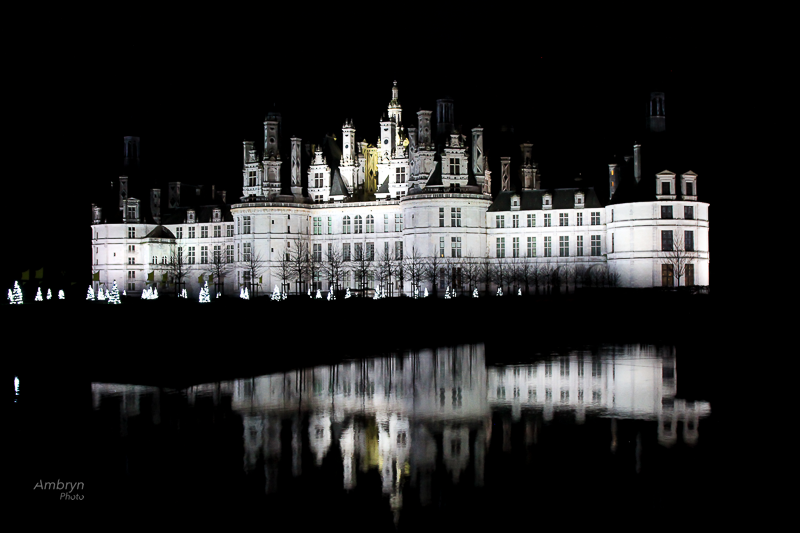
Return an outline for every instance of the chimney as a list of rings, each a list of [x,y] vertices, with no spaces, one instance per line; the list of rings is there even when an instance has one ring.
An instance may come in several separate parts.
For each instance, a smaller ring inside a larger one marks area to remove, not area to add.
[[[211,195],[212,201],[214,201],[216,197],[215,190],[215,185],[212,184],[211,187]]]
[[[612,163],[614,164],[609,164],[609,199],[613,198],[615,192],[619,183],[620,171],[620,166],[616,163]]]
[[[637,184],[641,178],[641,146],[638,142],[634,144],[634,154],[633,158],[634,164],[634,177]]]
[[[180,206],[180,192],[181,182],[169,182],[169,187],[168,206],[170,209],[175,208]]]
[[[94,204],[92,204],[92,224],[100,224],[102,219],[102,208],[97,206]]]
[[[501,191],[510,191],[510,157],[501,157]]]
[[[119,183],[120,184],[119,191],[119,208],[122,209],[125,201],[128,197],[128,176],[119,176]]]
[[[161,219],[160,215],[161,195],[161,188],[155,188],[151,189],[150,200],[150,211],[155,223],[160,224]]]
[[[532,153],[533,144],[528,142],[520,145],[522,156],[522,164],[520,169],[522,181],[523,190],[531,190],[535,188],[534,179],[534,171]]]

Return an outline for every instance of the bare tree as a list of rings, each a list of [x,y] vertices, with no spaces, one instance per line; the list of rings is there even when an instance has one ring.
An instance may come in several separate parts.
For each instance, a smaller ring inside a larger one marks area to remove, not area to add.
[[[391,281],[394,274],[394,265],[391,251],[386,247],[384,251],[380,252],[376,258],[375,267],[379,287],[391,295],[392,291]]]
[[[530,278],[531,282],[534,286],[534,291],[537,296],[540,292],[540,287],[542,286],[543,278],[543,266],[537,258],[533,258],[530,269]]]
[[[463,274],[463,279],[467,286],[467,289],[471,294],[474,288],[476,288],[479,280],[479,270],[478,263],[474,257],[469,253],[464,257],[462,262]]]
[[[491,284],[494,280],[494,270],[491,258],[487,252],[480,260],[479,267],[479,279],[484,285],[484,289],[486,297],[490,294]]]
[[[662,274],[662,277],[666,277],[665,281],[667,286],[672,286],[672,282],[676,282],[676,286],[680,286],[681,279],[685,276],[686,266],[691,263],[698,257],[692,242],[687,248],[687,244],[682,233],[676,231],[672,240],[671,249],[660,252],[660,261],[662,265],[667,265],[666,274]],[[672,271],[670,277],[669,270]]]
[[[418,295],[420,284],[424,276],[425,268],[425,260],[419,253],[416,247],[412,247],[410,251],[407,251],[403,260],[403,269],[407,277],[411,283],[411,287],[412,295]]]
[[[573,274],[573,279],[576,290],[578,286],[583,287],[584,285],[587,267],[583,264],[579,264],[574,265]]]
[[[224,280],[227,275],[232,270],[231,265],[226,259],[222,250],[221,249],[214,251],[209,263],[207,265],[204,272],[205,274],[210,276],[213,280],[216,294],[223,293],[224,287]]]
[[[274,261],[273,270],[275,277],[281,280],[281,292],[288,292],[289,286],[289,282],[293,276],[293,264],[291,260],[291,255],[287,247],[284,246],[284,250],[280,255],[277,261]]]
[[[171,280],[175,285],[177,296],[184,287],[185,283],[184,280],[192,268],[184,252],[184,247],[173,244],[170,247],[167,266],[167,271]]]
[[[556,270],[556,266],[549,261],[545,261],[547,262],[542,263],[540,269],[540,274],[543,287],[543,292],[546,294],[550,294],[552,291],[554,279],[554,274]]]
[[[302,241],[299,234],[291,241],[286,243],[289,250],[289,262],[291,263],[292,277],[295,283],[297,295],[303,292],[304,284],[308,271],[308,248],[307,243]]]
[[[308,277],[312,284],[312,291],[321,290],[321,281],[323,269],[323,259],[322,255],[321,244],[313,244],[314,249],[309,249],[305,255],[306,261],[306,270]]]
[[[436,297],[438,292],[438,286],[437,281],[444,283],[443,279],[445,262],[444,259],[437,254],[435,254],[425,259],[422,279],[431,283],[433,296]]]
[[[340,287],[340,282],[345,271],[344,266],[342,253],[338,248],[331,246],[327,252],[324,263],[322,265],[322,270],[328,282],[330,290],[337,291]]]
[[[367,251],[358,245],[364,243],[354,243],[356,244],[354,252],[352,268],[356,279],[356,289],[360,291],[362,295],[365,295],[368,287],[368,282],[372,275],[374,275],[373,266],[374,257],[370,256]]]
[[[510,281],[511,270],[510,265],[505,258],[497,258],[493,266],[493,274],[495,282],[499,287],[508,289],[507,285]]]
[[[449,266],[450,280],[449,280],[453,290],[458,289],[459,293],[464,291],[464,260],[460,257],[451,257],[448,261]]]
[[[244,250],[240,264],[243,269],[244,277],[243,284],[248,286],[248,291],[256,296],[261,283],[259,278],[267,268],[267,262],[263,257],[259,250],[244,248]]]
[[[405,267],[405,263],[402,256],[400,257],[395,257],[392,263],[392,274],[394,277],[395,281],[398,285],[400,287],[398,296],[404,295],[403,285],[404,287],[404,282],[407,278],[407,273]]]
[[[525,287],[525,294],[529,296],[530,290],[530,284],[532,268],[532,263],[529,257],[522,257],[517,266],[517,276],[519,283]]]

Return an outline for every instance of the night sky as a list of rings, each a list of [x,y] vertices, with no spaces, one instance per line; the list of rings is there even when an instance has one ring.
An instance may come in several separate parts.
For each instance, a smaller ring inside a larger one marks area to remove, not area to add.
[[[532,140],[545,186],[568,186],[577,174],[603,180],[612,155],[625,156],[642,136],[649,91],[666,91],[667,131],[684,135],[697,152],[698,189],[701,201],[713,202],[720,187],[718,125],[711,103],[720,90],[713,69],[693,53],[631,47],[615,53],[601,52],[591,46],[538,46],[500,32],[481,35],[482,50],[474,55],[468,50],[475,36],[412,36],[383,48],[379,38],[355,38],[344,43],[339,32],[325,31],[325,38],[303,39],[289,27],[271,31],[269,58],[260,51],[259,41],[243,42],[206,28],[111,33],[106,40],[80,39],[80,43],[17,55],[11,68],[18,71],[5,164],[6,204],[20,223],[9,226],[13,253],[3,263],[3,282],[12,283],[26,267],[65,270],[71,281],[88,282],[90,258],[90,205],[97,192],[120,176],[123,135],[140,136],[142,163],[156,180],[214,185],[228,191],[229,202],[241,193],[241,142],[245,139],[261,143],[264,115],[274,106],[282,114],[284,137],[296,135],[316,144],[328,133],[340,138],[344,118],[353,118],[357,138],[374,144],[379,134],[378,122],[391,97],[392,81],[397,79],[406,126],[416,126],[416,111],[421,108],[434,110],[437,98],[453,97],[456,121],[467,130],[481,124],[492,170],[498,175],[500,155],[519,158],[519,147],[506,155],[496,145],[503,127],[517,143]],[[690,168],[671,168],[678,173]]]

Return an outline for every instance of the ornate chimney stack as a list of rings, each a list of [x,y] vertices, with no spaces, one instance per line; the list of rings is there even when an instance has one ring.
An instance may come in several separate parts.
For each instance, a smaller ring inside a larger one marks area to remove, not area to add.
[[[501,157],[501,191],[510,191],[510,157]]]

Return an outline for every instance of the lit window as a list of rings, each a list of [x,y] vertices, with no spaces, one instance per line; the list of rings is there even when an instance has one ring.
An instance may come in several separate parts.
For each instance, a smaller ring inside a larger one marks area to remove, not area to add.
[[[313,217],[313,234],[316,235],[320,235],[321,233],[321,217]]]
[[[552,253],[551,246],[552,248],[552,237],[548,236],[544,236],[544,256],[547,257],[551,257]]]
[[[601,235],[591,235],[591,256],[601,256]]]
[[[374,219],[373,215],[368,215],[366,218],[366,233],[374,233]]]
[[[461,253],[461,237],[451,237],[451,257],[458,258],[462,257]]]
[[[569,236],[559,236],[560,253],[560,257],[569,257]]]
[[[559,218],[559,225],[562,226],[568,226],[568,213],[560,213]]]
[[[440,257],[444,257],[445,249],[445,237],[441,236],[443,237],[440,237],[439,247],[440,251]]]
[[[534,214],[528,214],[527,217],[527,227],[535,227],[536,225],[536,215]]]
[[[536,237],[527,237],[527,257],[536,257]]]
[[[551,227],[551,215],[550,213],[546,213],[545,215],[544,213],[544,226],[547,227]]]
[[[192,226],[188,228],[188,238],[192,239],[195,238],[195,227]]]
[[[519,256],[519,237],[514,237],[512,240],[512,257],[514,258],[518,258]]]
[[[505,258],[505,238],[497,238],[496,245],[496,257],[499,258]]]
[[[208,238],[208,226],[201,226],[201,238]]]
[[[519,228],[519,216],[518,214],[514,214],[513,216],[512,214],[512,228]]]
[[[461,208],[451,208],[451,227],[461,227]]]

